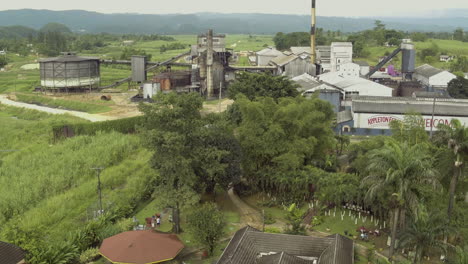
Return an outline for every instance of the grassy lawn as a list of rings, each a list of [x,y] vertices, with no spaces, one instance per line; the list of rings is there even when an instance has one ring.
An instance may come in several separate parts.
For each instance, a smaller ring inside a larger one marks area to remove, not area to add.
[[[137,214],[136,215],[137,221],[138,219],[139,224],[145,224],[145,218],[150,217],[151,217],[157,213],[161,214],[161,227],[157,229],[164,232],[170,232],[172,228],[172,224],[169,220],[169,214],[172,212],[168,208],[167,213],[163,213],[164,209],[159,204],[161,203],[156,200],[153,200],[148,203],[144,205],[142,205],[139,209]]]

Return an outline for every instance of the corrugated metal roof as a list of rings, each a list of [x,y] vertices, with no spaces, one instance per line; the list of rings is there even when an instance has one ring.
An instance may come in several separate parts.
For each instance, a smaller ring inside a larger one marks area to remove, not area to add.
[[[17,264],[24,259],[26,255],[25,251],[18,247],[14,245],[4,242],[0,242],[0,263],[3,264]]]
[[[271,60],[270,63],[274,64],[281,67],[299,58],[298,56],[294,55],[288,55],[290,56],[285,55],[281,55]]]
[[[303,46],[305,47],[291,47],[290,49],[293,54],[298,55],[302,54],[303,53],[311,54],[311,47]]]
[[[98,57],[83,57],[72,55],[70,56],[65,56],[49,58],[40,59],[39,62],[73,62],[92,61],[100,60],[100,58]]]
[[[331,45],[333,47],[351,47],[354,45],[350,42],[332,42]]]
[[[282,52],[274,48],[266,48],[262,50],[257,52],[257,55],[266,56],[278,56],[285,55]]]
[[[444,71],[444,70],[436,68],[430,65],[426,64],[420,66],[415,69],[415,73],[425,77],[428,78],[429,78]]]
[[[340,112],[337,113],[337,122],[338,124],[343,123],[348,121],[353,120],[353,116],[351,110],[347,109],[347,110]]]
[[[320,263],[344,264],[353,263],[348,260],[344,261],[344,256],[353,255],[353,241],[348,239],[342,239],[341,235],[323,238],[308,236],[263,233],[251,227],[247,227],[240,230],[236,233],[221,257],[217,263],[220,264],[241,264],[264,263],[301,264],[312,264],[313,260],[303,259],[308,257],[318,259],[328,248],[333,247],[332,251],[335,253],[330,257],[327,256],[323,257],[323,262],[317,262]],[[264,256],[265,260],[261,260]]]
[[[400,97],[383,97],[361,96],[353,96],[352,107],[354,113],[377,113],[400,114],[404,114],[410,112],[416,112],[425,115],[431,115],[433,111],[433,98],[422,98]],[[437,98],[434,113],[435,115],[450,116],[468,116],[468,100]]]

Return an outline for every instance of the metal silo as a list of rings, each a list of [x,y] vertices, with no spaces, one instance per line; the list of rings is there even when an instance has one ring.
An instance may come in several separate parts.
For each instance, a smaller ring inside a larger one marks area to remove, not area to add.
[[[405,73],[413,73],[415,69],[416,51],[414,45],[410,43],[402,43],[401,47],[402,51],[402,72]]]
[[[73,53],[66,53],[62,56],[54,58],[48,58],[39,60],[40,66],[40,70],[41,86],[46,89],[56,89],[60,90],[77,89],[83,89],[98,88],[100,81],[100,59],[96,57],[80,57]]]

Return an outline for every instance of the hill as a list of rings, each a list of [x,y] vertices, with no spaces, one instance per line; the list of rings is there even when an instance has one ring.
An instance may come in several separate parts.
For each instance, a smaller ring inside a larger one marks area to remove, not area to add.
[[[145,14],[105,14],[80,10],[60,11],[23,9],[15,10],[0,11],[0,26],[6,26],[19,25],[38,29],[47,24],[53,22],[64,24],[76,32],[98,33],[102,32],[115,33],[147,33],[170,34],[192,34],[206,31],[207,28],[213,28],[218,32],[233,34],[273,34],[277,32],[309,31],[310,16],[306,15],[251,14],[230,14],[210,13],[153,15]],[[378,18],[387,24],[387,28],[409,31],[451,31],[460,26],[468,31],[468,18],[458,11],[459,18],[446,16],[426,18]],[[339,30],[343,32],[354,32],[368,29],[373,27],[375,18],[318,17],[318,26],[327,30]]]

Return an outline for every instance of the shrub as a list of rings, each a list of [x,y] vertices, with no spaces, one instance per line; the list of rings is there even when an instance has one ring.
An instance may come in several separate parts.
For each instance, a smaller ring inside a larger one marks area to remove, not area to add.
[[[96,260],[99,256],[99,249],[97,248],[90,248],[83,252],[82,252],[80,256],[79,257],[79,263],[82,264],[86,264],[91,262],[92,261]]]
[[[264,223],[268,225],[273,224],[276,222],[276,221],[271,213],[267,212],[264,212]]]
[[[265,227],[265,228],[264,232],[269,233],[281,233],[281,232],[280,228],[272,227]]]

